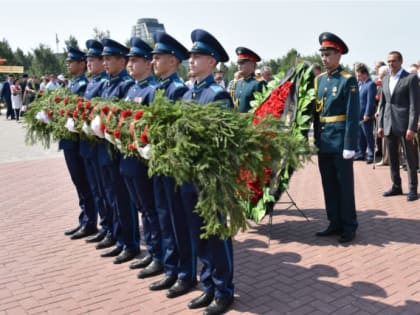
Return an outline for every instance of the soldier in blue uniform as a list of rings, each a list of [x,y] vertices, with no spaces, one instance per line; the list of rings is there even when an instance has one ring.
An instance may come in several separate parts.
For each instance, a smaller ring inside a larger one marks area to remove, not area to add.
[[[164,278],[149,285],[150,290],[160,290],[167,289],[174,285],[181,270],[185,275],[185,280],[194,286],[195,275],[191,274],[192,263],[190,259],[191,255],[185,255],[192,250],[188,237],[181,247],[177,246],[176,239],[174,235],[174,228],[181,229],[186,229],[185,222],[178,222],[179,216],[182,210],[179,192],[179,190],[175,190],[175,183],[173,178],[162,176],[153,176],[153,186],[155,198],[155,206],[158,214],[162,240],[163,258]],[[188,50],[174,38],[164,32],[154,33],[155,46],[152,52],[153,56],[153,65],[154,73],[160,78],[158,88],[164,90],[164,95],[171,100],[176,100],[182,97],[188,89],[179,77],[177,73],[177,69],[181,61],[187,59],[189,55]],[[155,274],[152,263],[140,272],[138,276],[142,278]]]
[[[152,179],[148,175],[148,168],[145,162],[133,157],[121,158],[120,165],[120,172],[136,210],[142,212],[142,217],[143,233],[148,254],[130,265],[130,269],[143,268],[149,266],[153,261],[153,265],[149,269],[153,269],[157,272],[163,271],[162,260],[161,236],[158,216],[155,207],[153,187]],[[130,40],[131,47],[128,56],[129,57],[128,68],[131,76],[135,81],[126,94],[125,100],[130,100],[143,105],[147,105],[152,102],[157,84],[152,74],[152,49],[148,44],[138,37],[132,37]]]
[[[105,196],[103,192],[103,187],[101,187],[100,172],[97,157],[97,147],[95,142],[84,139],[80,139],[80,155],[83,159],[89,184],[93,197],[96,209],[100,217],[100,228],[98,233],[86,239],[87,243],[99,242],[105,237],[108,231],[108,223],[106,219],[106,211],[107,207],[105,201]],[[84,97],[89,100],[95,97],[100,97],[102,86],[106,80],[107,76],[102,63],[102,52],[103,46],[100,41],[92,39],[86,42],[87,53],[86,54],[87,67],[90,78],[85,91]]]
[[[340,235],[339,243],[350,243],[354,238],[358,224],[356,215],[354,190],[353,158],[357,149],[359,120],[359,99],[358,86],[356,78],[344,71],[340,65],[341,55],[346,54],[348,49],[345,43],[337,36],[326,31],[319,36],[320,48],[322,61],[327,71],[323,73],[315,79],[316,99],[316,106],[314,116],[315,143],[318,148],[318,161],[322,182],[329,226],[324,231],[318,232],[317,236]]]
[[[94,234],[97,230],[97,215],[93,200],[93,196],[89,186],[84,165],[83,160],[79,155],[79,140],[61,139],[59,142],[59,148],[63,150],[66,163],[68,169],[72,180],[78,195],[81,212],[79,216],[79,225],[75,228],[65,231],[65,235],[71,235],[70,239],[77,239]],[[75,47],[67,47],[68,53],[66,60],[67,69],[73,78],[70,84],[70,89],[72,93],[82,96],[86,90],[87,80],[85,75],[86,67],[86,58],[85,54]]]
[[[112,220],[112,227],[109,231],[113,231],[112,238],[110,234],[98,244],[99,247],[111,244],[116,241],[115,247],[101,254],[102,257],[110,257],[117,256],[114,261],[115,264],[123,263],[132,259],[139,253],[139,232],[138,217],[135,209],[131,207],[129,195],[119,171],[119,166],[121,154],[115,150],[114,146],[102,141],[98,146],[98,157],[102,184],[108,205],[111,209],[112,217],[108,215],[107,220]],[[104,66],[109,77],[103,85],[101,96],[104,99],[120,99],[124,97],[133,82],[126,69],[127,61],[128,48],[113,40],[105,38],[101,41],[104,47],[102,53]]]
[[[262,60],[256,53],[249,49],[244,47],[238,47],[236,50],[237,57],[238,69],[243,78],[242,80],[238,81],[235,88],[234,95],[233,99],[235,107],[239,109],[240,112],[244,113],[248,112],[251,108],[250,102],[254,99],[253,93],[257,91],[261,92],[266,81],[260,81],[256,80],[255,75],[255,70],[257,61],[258,62]]]
[[[193,242],[193,252],[196,252],[203,265],[200,277],[205,293],[189,302],[188,307],[192,309],[206,307],[204,314],[208,315],[223,314],[233,302],[234,287],[233,282],[233,261],[232,238],[221,239],[217,236],[212,236],[207,239],[200,239],[201,228],[204,224],[201,218],[194,211],[198,199],[196,189],[192,184],[186,183],[181,188],[181,193],[185,216],[190,227],[190,231]],[[194,100],[203,105],[218,100],[224,108],[233,108],[232,100],[228,92],[217,84],[212,74],[218,62],[227,62],[229,58],[226,52],[216,38],[205,30],[197,29],[192,32],[191,37],[193,43],[189,62],[190,74],[197,80],[183,98],[189,100]]]

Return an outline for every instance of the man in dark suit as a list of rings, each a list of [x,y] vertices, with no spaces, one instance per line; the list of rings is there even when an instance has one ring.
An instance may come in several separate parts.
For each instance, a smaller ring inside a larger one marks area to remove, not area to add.
[[[10,88],[13,83],[14,79],[14,76],[10,74],[5,82],[4,82],[0,97],[1,98],[5,101],[7,108],[6,120],[7,119],[15,119],[15,112],[12,107],[11,94],[11,88]]]
[[[315,143],[318,148],[318,161],[322,182],[329,226],[323,231],[317,232],[317,236],[341,235],[339,243],[347,243],[353,240],[358,225],[355,206],[354,189],[353,160],[357,146],[357,139],[359,124],[359,97],[357,81],[353,76],[343,70],[340,64],[341,55],[349,52],[346,44],[337,36],[326,31],[319,36],[320,48],[322,61],[327,71],[315,78],[316,106],[314,116],[314,125]]]
[[[393,184],[391,189],[382,195],[386,197],[402,194],[399,159],[399,146],[402,144],[407,161],[407,166],[409,182],[409,192],[407,196],[407,201],[413,201],[418,199],[417,190],[418,186],[416,145],[414,139],[416,133],[420,109],[419,81],[416,74],[410,74],[402,68],[403,59],[401,53],[397,51],[393,51],[388,54],[387,62],[391,74],[384,77],[382,85],[382,95],[380,103],[378,136],[382,137],[386,136],[388,142],[391,176]]]
[[[355,159],[365,160],[369,164],[373,163],[374,152],[375,148],[373,132],[375,108],[375,104],[377,89],[375,83],[370,79],[367,67],[363,64],[358,64],[355,68],[357,78],[359,85],[360,109],[360,114],[359,118],[360,122],[359,132],[358,149],[357,155]],[[366,148],[367,150],[367,155],[365,158]]]

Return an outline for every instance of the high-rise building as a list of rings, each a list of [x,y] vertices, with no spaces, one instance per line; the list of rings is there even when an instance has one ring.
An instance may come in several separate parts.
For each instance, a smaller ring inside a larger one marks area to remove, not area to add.
[[[140,18],[142,19],[138,19],[136,25],[133,26],[132,31],[132,36],[137,36],[144,40],[145,41],[149,41],[147,42],[153,41],[153,34],[157,32],[165,31],[165,26],[161,23],[159,23],[158,19],[152,18]]]

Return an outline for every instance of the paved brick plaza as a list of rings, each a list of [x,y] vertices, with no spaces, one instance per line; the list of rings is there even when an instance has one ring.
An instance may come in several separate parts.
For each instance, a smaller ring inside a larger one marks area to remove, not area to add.
[[[405,196],[382,198],[382,192],[390,187],[389,170],[385,167],[379,167],[375,170],[362,162],[355,163],[356,197],[360,225],[354,244],[347,246],[339,246],[336,238],[315,238],[314,233],[327,225],[318,170],[314,156],[314,163],[310,163],[293,176],[289,192],[299,207],[310,218],[308,223],[295,208],[285,210],[286,204],[279,204],[273,219],[271,242],[268,246],[269,225],[266,217],[261,225],[254,225],[247,231],[237,235],[234,241],[236,300],[230,314],[420,314],[420,201],[408,203]],[[5,120],[4,114],[0,120],[0,314],[201,314],[203,310],[191,311],[186,308],[187,302],[200,294],[199,289],[176,299],[167,299],[164,292],[150,292],[147,286],[157,278],[142,280],[136,278],[137,271],[128,270],[128,264],[114,265],[111,258],[101,258],[94,246],[81,240],[71,240],[63,235],[64,230],[75,225],[78,214],[76,194],[69,177],[62,156],[53,148],[46,152],[41,147],[25,147],[23,141],[24,131],[21,125]],[[403,189],[407,192],[406,175],[403,171]],[[288,202],[288,197],[284,195],[281,201]]]

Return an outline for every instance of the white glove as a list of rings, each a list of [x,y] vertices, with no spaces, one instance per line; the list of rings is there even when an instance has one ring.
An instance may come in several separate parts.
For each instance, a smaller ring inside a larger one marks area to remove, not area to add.
[[[101,123],[101,119],[99,115],[97,115],[91,122],[91,128],[93,133],[100,138],[104,138],[104,134],[102,130],[100,129]]]
[[[138,147],[137,149],[141,157],[145,159],[145,160],[149,160],[151,157],[151,148],[152,148],[151,144],[147,144],[146,146],[142,147]]]
[[[356,152],[353,150],[348,150],[344,149],[343,152],[343,158],[346,159],[352,159],[355,155]]]
[[[82,127],[82,131],[87,135],[91,135],[92,133],[92,131],[88,124],[85,122],[84,122]]]
[[[37,112],[35,117],[36,119],[41,121],[45,123],[46,124],[47,124],[51,121],[50,120],[48,116],[44,110]]]
[[[65,128],[67,128],[70,132],[77,133],[79,132],[75,129],[75,124],[74,119],[69,117],[66,122],[65,124]]]
[[[111,144],[115,145],[115,143],[113,135],[110,134],[106,132],[104,134],[105,139],[111,143]]]

